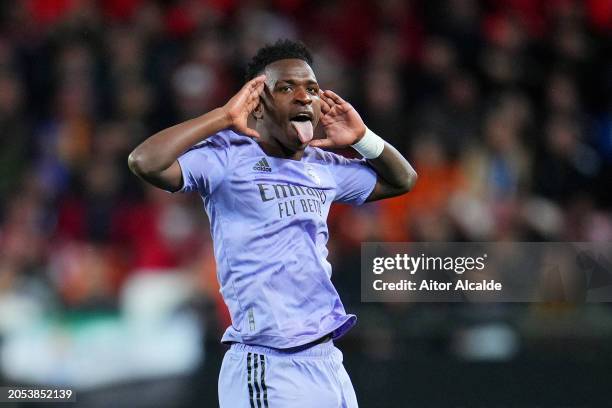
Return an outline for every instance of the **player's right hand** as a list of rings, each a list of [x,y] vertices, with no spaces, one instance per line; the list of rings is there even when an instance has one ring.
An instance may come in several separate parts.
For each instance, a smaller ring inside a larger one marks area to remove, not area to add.
[[[244,85],[239,92],[232,97],[222,108],[224,111],[230,123],[230,127],[236,131],[248,136],[259,138],[259,133],[253,129],[249,128],[247,124],[248,118],[251,113],[258,105],[264,88],[265,75],[261,75],[251,80]]]

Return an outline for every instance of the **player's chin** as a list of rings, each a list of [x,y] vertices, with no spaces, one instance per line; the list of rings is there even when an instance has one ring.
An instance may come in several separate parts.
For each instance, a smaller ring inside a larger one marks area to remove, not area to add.
[[[309,145],[310,141],[306,142],[302,142],[297,134],[293,128],[292,128],[290,129],[289,129],[286,135],[286,139],[288,142],[286,147],[290,148],[293,150],[303,150]]]
[[[307,148],[305,147],[309,146],[312,141],[313,140],[305,141],[307,142],[302,142],[298,137],[295,142],[299,148],[302,149]]]
[[[285,140],[281,142],[283,149],[287,152],[294,152],[302,150],[304,150],[308,144],[303,144],[299,139],[294,136],[290,136],[285,139]]]
[[[303,143],[299,140],[297,140],[293,146],[294,147],[292,147],[294,151],[304,150],[309,144],[310,142]]]

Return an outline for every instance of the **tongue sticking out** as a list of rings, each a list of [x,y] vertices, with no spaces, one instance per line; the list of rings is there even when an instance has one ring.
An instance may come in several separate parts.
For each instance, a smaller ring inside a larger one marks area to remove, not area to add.
[[[291,121],[292,125],[296,131],[301,142],[303,144],[310,142],[313,138],[313,127],[311,121]]]

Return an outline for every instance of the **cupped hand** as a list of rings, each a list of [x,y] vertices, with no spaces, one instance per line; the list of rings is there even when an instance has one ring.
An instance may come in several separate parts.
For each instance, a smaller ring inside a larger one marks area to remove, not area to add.
[[[223,107],[226,115],[230,123],[230,127],[236,131],[248,136],[259,138],[260,136],[256,130],[249,128],[247,124],[249,116],[259,103],[260,97],[264,89],[265,75],[260,75],[247,82]]]
[[[342,148],[357,143],[364,135],[366,131],[366,127],[360,116],[351,104],[347,102],[331,90],[320,91],[322,117],[320,121],[327,138],[312,140],[310,146],[325,148]]]

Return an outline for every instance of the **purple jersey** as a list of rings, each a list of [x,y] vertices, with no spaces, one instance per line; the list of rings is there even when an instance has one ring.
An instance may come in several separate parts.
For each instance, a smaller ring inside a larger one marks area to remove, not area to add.
[[[349,159],[317,148],[307,147],[300,161],[267,156],[256,141],[229,130],[224,130],[210,137],[178,158],[183,174],[183,192],[197,191],[202,197],[210,221],[221,294],[229,310],[232,322],[222,338],[222,342],[236,342],[282,349],[306,344],[330,333],[337,339],[355,324],[356,316],[347,314],[331,281],[331,266],[327,260],[328,251],[326,245],[328,238],[327,218],[331,203],[336,201],[360,205],[368,198],[376,183],[376,174],[363,160]]]

